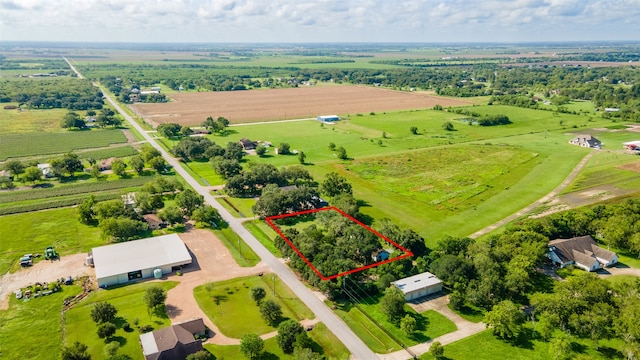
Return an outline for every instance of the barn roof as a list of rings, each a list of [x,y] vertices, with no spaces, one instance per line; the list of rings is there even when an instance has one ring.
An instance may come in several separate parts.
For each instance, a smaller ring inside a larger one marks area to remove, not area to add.
[[[429,287],[443,282],[433,274],[428,272],[424,272],[413,276],[397,280],[391,283],[405,294],[407,294],[417,290]]]
[[[120,243],[93,248],[92,252],[93,256],[96,276],[99,279],[143,269],[146,269],[168,265],[192,263],[192,259],[185,245],[176,233],[167,235]]]

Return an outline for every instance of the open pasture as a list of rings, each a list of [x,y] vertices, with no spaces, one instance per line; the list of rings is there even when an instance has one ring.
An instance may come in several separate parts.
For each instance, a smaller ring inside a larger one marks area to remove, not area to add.
[[[444,106],[459,106],[472,104],[468,101],[417,93],[413,93],[361,86],[327,86],[323,87],[314,87],[223,92],[181,93],[172,95],[173,102],[157,104],[136,104],[131,106],[148,121],[157,124],[170,122],[197,126],[209,116],[224,116],[233,123],[280,120],[315,117],[319,115],[361,113],[430,108],[437,104]]]
[[[66,153],[74,150],[94,148],[102,147],[106,147],[112,144],[125,143],[127,140],[122,130],[99,130],[50,133],[41,132],[27,133],[19,133],[3,134],[0,143],[0,161],[12,158]]]
[[[0,135],[4,136],[5,134],[12,133],[39,132],[53,132],[60,131],[60,121],[69,110],[63,109],[48,109],[44,110],[36,109],[32,110],[26,109],[16,109],[6,110],[2,109],[0,112]],[[4,105],[18,105],[18,103],[8,103]]]

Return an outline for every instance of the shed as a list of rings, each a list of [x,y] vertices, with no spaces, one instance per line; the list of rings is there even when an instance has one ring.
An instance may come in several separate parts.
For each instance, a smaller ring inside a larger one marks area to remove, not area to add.
[[[152,277],[154,269],[158,268],[162,270],[162,274],[170,273],[173,267],[185,265],[192,263],[192,259],[186,246],[176,233],[162,236],[120,243],[93,248],[92,252],[98,286],[102,287],[130,282],[138,279]]]
[[[339,121],[339,116],[335,115],[325,115],[323,116],[318,116],[317,119],[318,121],[325,122],[335,122]]]
[[[442,291],[443,282],[434,275],[428,272],[424,272],[413,276],[394,281],[392,284],[402,291],[405,296],[405,301],[410,301]]]

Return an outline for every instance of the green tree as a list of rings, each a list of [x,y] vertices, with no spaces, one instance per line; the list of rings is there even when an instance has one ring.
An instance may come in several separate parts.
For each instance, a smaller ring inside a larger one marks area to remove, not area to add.
[[[240,350],[245,357],[249,359],[258,359],[262,353],[264,346],[264,341],[256,334],[251,333],[244,335],[241,339],[240,346]]]
[[[294,348],[294,344],[296,340],[296,336],[300,333],[304,332],[303,326],[296,321],[292,319],[288,319],[280,323],[278,327],[278,333],[276,336],[276,340],[281,349],[287,354],[292,352]]]
[[[593,305],[582,314],[573,314],[570,319],[571,326],[575,329],[580,336],[589,337],[595,344],[597,350],[599,347],[599,339],[609,339],[613,334],[613,319],[616,318],[616,312],[612,306],[606,303],[600,302]]]
[[[103,238],[111,238],[117,242],[119,242],[131,240],[139,236],[149,228],[146,223],[128,218],[122,217],[116,217],[114,218],[107,218],[100,220],[99,227],[102,231]]]
[[[337,150],[337,155],[339,159],[344,160],[348,160],[348,157],[347,152],[345,148],[341,146]]]
[[[330,197],[334,197],[341,194],[352,194],[352,188],[350,184],[345,177],[341,176],[337,172],[332,172],[327,175],[325,179],[320,185],[320,191],[321,193]]]
[[[159,173],[161,173],[165,170],[167,165],[166,162],[162,156],[158,156],[151,158],[148,162],[151,167]]]
[[[549,350],[552,359],[557,360],[567,360],[572,358],[571,339],[569,335],[564,332],[552,339],[550,343]]]
[[[77,209],[78,219],[81,223],[86,224],[93,224],[95,221],[95,214],[92,207],[96,204],[95,196],[92,194],[80,204],[78,205]]]
[[[180,130],[180,135],[185,136],[189,136],[193,134],[194,132],[194,130],[188,126],[184,125],[183,125]]]
[[[394,286],[393,286],[386,289],[384,294],[380,302],[380,306],[382,311],[387,317],[390,322],[397,324],[404,314],[405,297],[401,290]]]
[[[266,292],[264,288],[259,286],[258,286],[251,288],[251,298],[259,305],[262,300],[266,297]]]
[[[129,166],[140,175],[144,172],[144,169],[145,163],[141,156],[137,155],[130,158],[129,162]]]
[[[62,156],[61,163],[61,169],[67,172],[72,177],[74,176],[75,172],[82,171],[83,167],[82,163],[79,159],[78,155],[73,153],[68,153]]]
[[[61,355],[61,360],[91,360],[91,357],[87,350],[89,348],[85,344],[75,341],[71,346],[67,346],[63,347]]]
[[[118,351],[120,347],[120,343],[117,341],[113,341],[106,344],[103,350],[105,355],[109,358],[116,356]]]
[[[76,128],[80,129],[82,128],[86,128],[86,124],[85,123],[77,113],[73,112],[69,112],[62,118],[61,123],[61,127],[64,128]]]
[[[192,214],[192,213],[196,208],[201,207],[204,203],[204,198],[193,190],[189,189],[185,189],[185,190],[176,195],[175,200],[176,204],[180,207],[183,213],[188,216]]]
[[[219,227],[224,221],[217,210],[210,206],[206,204],[194,210],[191,216],[192,220],[196,221],[197,224],[202,226],[209,227],[214,226]]]
[[[291,153],[290,150],[290,144],[286,143],[281,143],[278,148],[278,154],[281,155],[287,155]]]
[[[142,157],[145,162],[149,163],[151,159],[155,158],[156,157],[161,157],[161,153],[156,149],[150,145],[148,144],[144,144],[146,145],[143,145],[140,152],[140,156]]]
[[[90,315],[93,321],[99,324],[112,321],[115,317],[117,313],[117,309],[111,303],[107,302],[99,302],[94,304],[93,308],[91,310]]]
[[[444,348],[440,342],[439,341],[435,341],[430,345],[429,350],[429,351],[435,360],[439,360],[444,359]]]
[[[329,145],[329,150],[331,151],[335,151],[336,149],[336,144],[332,142]]]
[[[269,299],[261,303],[260,308],[260,312],[262,317],[268,325],[275,326],[279,322],[282,317],[282,310],[280,305],[274,301]]]
[[[178,207],[174,206],[168,206],[158,212],[158,217],[162,220],[170,224],[177,224],[183,222],[183,216],[182,212]]]
[[[109,322],[102,324],[98,327],[97,332],[98,337],[102,339],[105,338],[109,338],[115,334],[116,328],[114,324]]]
[[[259,145],[258,145],[255,150],[257,155],[261,157],[265,154],[267,150],[265,146]]]
[[[126,174],[126,168],[127,166],[122,159],[116,159],[112,162],[111,167],[113,174],[114,174],[120,177],[124,177]]]
[[[414,126],[413,125],[410,129],[411,134],[416,135],[418,134],[418,127]]]
[[[300,151],[298,155],[298,159],[300,163],[301,164],[305,164],[306,156],[304,152],[302,151],[301,152]]]
[[[90,174],[93,178],[98,179],[102,178],[102,174],[98,165],[92,165],[90,172]]]
[[[455,130],[454,127],[453,123],[449,122],[451,121],[446,121],[442,123],[442,128],[447,131],[451,131]]]
[[[34,166],[29,166],[31,167],[28,167],[24,170],[23,179],[26,183],[28,181],[34,183],[42,178],[42,172],[38,167]]]
[[[161,195],[152,195],[147,192],[141,191],[142,192],[137,192],[135,196],[136,208],[138,210],[145,214],[153,213],[156,209],[160,209],[164,207],[164,202]]]
[[[3,168],[4,170],[8,170],[10,171],[12,176],[17,176],[25,172],[25,167],[23,163],[18,160],[10,160],[5,162]]]
[[[182,126],[176,123],[164,123],[157,126],[157,132],[162,136],[168,138],[172,138],[177,137],[181,135],[181,132]]]
[[[485,315],[484,321],[487,327],[491,327],[494,335],[504,339],[514,339],[520,331],[523,321],[523,317],[522,313],[516,304],[509,300],[504,300],[493,306],[492,310]]]
[[[412,334],[416,329],[417,323],[416,319],[410,315],[406,314],[402,319],[400,323],[400,327],[403,332],[408,335]]]
[[[154,286],[147,289],[144,294],[143,299],[146,305],[149,312],[155,311],[157,309],[161,306],[163,306],[166,299],[166,293],[161,287]]]

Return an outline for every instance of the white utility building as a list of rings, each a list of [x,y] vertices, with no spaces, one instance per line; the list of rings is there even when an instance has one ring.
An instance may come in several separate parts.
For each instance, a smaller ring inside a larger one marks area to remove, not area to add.
[[[192,263],[192,259],[186,246],[176,233],[162,236],[131,241],[93,248],[92,254],[98,286],[103,287],[130,282],[139,279],[170,273],[173,267],[185,265]]]
[[[402,291],[405,296],[406,301],[410,301],[422,297],[442,291],[442,281],[435,276],[435,275],[428,272],[419,274],[392,282],[392,284]]]

